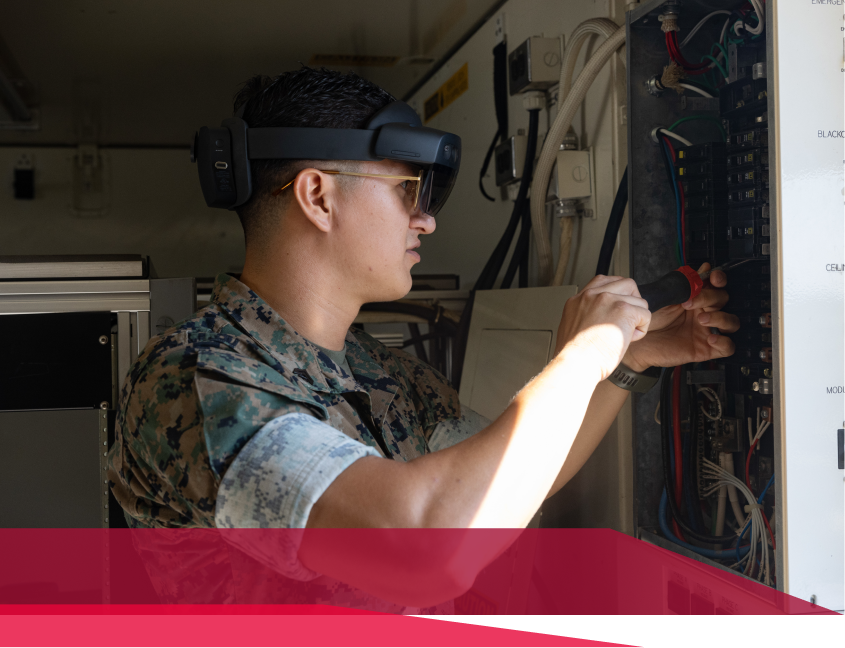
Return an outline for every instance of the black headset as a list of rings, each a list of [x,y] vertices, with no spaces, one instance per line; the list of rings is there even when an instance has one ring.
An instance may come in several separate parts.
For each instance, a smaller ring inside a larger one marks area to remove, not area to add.
[[[362,129],[340,129],[283,127],[249,128],[243,117],[246,104],[242,105],[235,117],[224,119],[219,128],[203,127],[196,133],[191,151],[191,161],[197,163],[203,195],[209,207],[233,209],[244,204],[253,194],[249,160],[268,159],[343,160],[377,161],[385,159],[400,160],[421,167],[424,173],[420,196],[420,209],[433,217],[442,207],[452,190],[460,165],[461,140],[457,135],[422,126],[421,120],[415,111],[404,102],[395,101],[380,109]]]

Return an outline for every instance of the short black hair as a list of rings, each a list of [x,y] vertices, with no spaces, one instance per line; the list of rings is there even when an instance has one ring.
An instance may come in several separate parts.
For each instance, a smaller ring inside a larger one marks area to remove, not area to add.
[[[235,113],[245,104],[243,118],[249,127],[363,128],[377,111],[395,100],[393,96],[378,86],[353,73],[344,73],[323,68],[315,69],[303,65],[300,69],[283,73],[275,77],[257,75],[248,80],[234,98]],[[265,225],[262,215],[273,190],[292,180],[300,170],[312,165],[314,161],[286,159],[250,161],[252,180],[252,197],[236,210],[241,221],[248,244],[253,234],[261,236]]]

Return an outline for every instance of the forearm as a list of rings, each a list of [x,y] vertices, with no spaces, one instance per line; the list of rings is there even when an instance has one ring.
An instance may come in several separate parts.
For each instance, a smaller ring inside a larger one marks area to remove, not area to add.
[[[563,465],[552,487],[548,493],[548,497],[552,496],[564,486],[583,466],[595,450],[620,411],[628,396],[628,392],[605,380],[598,384],[591,398],[581,426]]]
[[[443,528],[492,527],[524,527],[552,487],[576,437],[600,375],[594,361],[578,351],[564,351],[539,375],[520,392],[503,414],[486,429],[453,447],[429,454],[405,464],[373,458],[359,460],[339,475],[313,508],[308,521],[308,527],[424,527]]]

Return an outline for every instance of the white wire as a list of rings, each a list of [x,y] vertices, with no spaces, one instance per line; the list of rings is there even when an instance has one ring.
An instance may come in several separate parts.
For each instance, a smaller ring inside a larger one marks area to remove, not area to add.
[[[727,31],[729,27],[730,22],[730,18],[726,20],[721,31],[720,40],[719,42],[724,45],[724,43],[726,36]],[[720,56],[722,56],[721,51],[719,55]]]
[[[750,546],[748,554],[736,565],[740,566],[743,562],[747,563],[742,573],[750,573],[755,563],[757,544],[762,543],[763,557],[757,578],[761,581],[765,575],[765,583],[770,585],[770,574],[769,553],[766,548],[768,543],[765,534],[766,530],[761,511],[757,506],[757,502],[755,497],[743,482],[716,464],[703,457],[702,462],[703,473],[706,478],[716,480],[705,492],[709,496],[724,485],[732,485],[738,489],[748,502],[750,506],[751,528],[749,536]],[[744,529],[747,519],[740,530]]]
[[[732,13],[727,10],[718,10],[711,13],[706,16],[694,27],[692,29],[685,38],[680,44],[681,48],[685,46],[709,19],[717,15],[729,15]]]
[[[664,128],[659,128],[658,132],[669,137],[673,138],[687,146],[693,146],[692,142]]]
[[[765,13],[758,0],[750,0],[751,3],[758,18],[758,24],[754,27],[752,27],[742,21],[736,21],[734,24],[734,30],[737,35],[739,35],[739,29],[743,29],[749,33],[756,35],[763,33],[765,17]]]
[[[678,83],[679,86],[692,91],[707,98],[712,98],[714,96],[704,90],[692,85],[683,83]]]
[[[699,404],[699,408],[704,416],[713,421],[717,421],[721,419],[723,413],[720,399],[719,398],[715,391],[708,387],[698,387],[698,394],[702,393],[718,406],[718,414],[715,418],[707,412],[701,403]]]

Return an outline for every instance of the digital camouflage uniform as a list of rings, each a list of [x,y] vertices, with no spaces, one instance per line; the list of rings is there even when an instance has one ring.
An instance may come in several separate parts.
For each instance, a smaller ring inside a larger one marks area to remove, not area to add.
[[[307,571],[300,563],[296,570],[277,569],[265,548],[234,550],[211,530],[209,535],[190,534],[188,542],[208,544],[204,550],[185,553],[180,529],[238,526],[280,527],[305,525],[302,515],[294,524],[275,510],[266,515],[267,494],[263,492],[251,500],[250,484],[277,478],[261,462],[284,450],[284,440],[278,441],[280,430],[290,434],[323,422],[324,436],[347,436],[333,452],[379,455],[405,462],[429,452],[433,431],[451,427],[449,445],[478,430],[460,430],[461,412],[456,391],[440,374],[413,356],[387,348],[362,331],[350,329],[346,337],[346,357],[353,376],[346,373],[325,354],[286,324],[262,299],[234,277],[218,275],[209,305],[181,324],[152,339],[131,370],[123,386],[116,423],[116,440],[109,454],[109,483],[131,527],[177,527],[165,535],[138,535],[148,544],[137,546],[162,602],[246,602],[325,603],[397,612],[403,609],[327,578]],[[229,510],[238,513],[238,520],[215,518],[221,481],[246,445],[255,475],[239,468],[235,480],[245,487]],[[256,561],[303,583],[280,576],[257,576]],[[301,456],[310,454],[307,445],[298,449]]]

